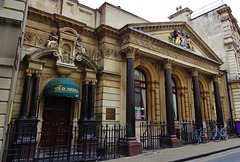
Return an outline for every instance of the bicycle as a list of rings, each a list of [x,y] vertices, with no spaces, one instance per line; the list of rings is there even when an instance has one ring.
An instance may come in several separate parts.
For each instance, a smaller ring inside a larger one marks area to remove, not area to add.
[[[218,129],[217,124],[215,124],[215,129],[216,130],[212,131],[211,135],[212,133],[212,137],[211,137],[213,141],[218,141],[216,142],[220,141],[221,137],[222,138],[226,140],[228,140],[229,136],[227,133],[226,129],[221,125],[220,127],[221,127],[220,131],[219,128]]]
[[[192,133],[192,136],[193,144],[198,145],[201,141],[202,143],[202,141],[201,137],[203,132],[202,128],[198,129],[196,129],[196,131]]]

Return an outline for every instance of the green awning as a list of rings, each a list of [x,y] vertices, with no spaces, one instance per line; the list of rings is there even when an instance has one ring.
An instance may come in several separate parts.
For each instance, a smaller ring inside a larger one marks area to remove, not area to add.
[[[48,82],[43,91],[43,96],[44,98],[51,97],[61,97],[76,98],[80,99],[80,92],[79,88],[75,82],[71,80],[62,78],[57,78],[59,79],[55,79]]]

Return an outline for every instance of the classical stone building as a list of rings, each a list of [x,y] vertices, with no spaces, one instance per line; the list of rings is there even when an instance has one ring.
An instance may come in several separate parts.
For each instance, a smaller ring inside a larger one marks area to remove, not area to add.
[[[189,9],[187,8],[177,12],[168,18],[172,21],[186,21],[203,39],[211,48],[218,56],[218,57],[222,59],[224,63],[221,67],[221,71],[226,72],[228,82],[230,99],[231,102],[230,107],[232,114],[233,119],[240,118],[240,110],[239,97],[240,99],[239,92],[240,92],[239,85],[239,80],[240,82],[239,75],[240,69],[239,58],[240,30],[236,19],[232,14],[231,8],[225,4],[218,7],[213,8],[207,12],[203,12],[193,17],[194,13]]]
[[[23,32],[25,24],[25,13],[27,9],[25,5],[28,2],[24,0],[20,1],[5,0],[1,0],[0,5],[0,37],[1,35],[0,42],[0,100],[0,148],[3,148],[3,144],[5,141],[5,133],[9,120],[9,116],[11,113],[11,108],[15,97],[15,93],[18,74],[19,65],[20,59],[22,41],[24,36],[22,32]],[[0,158],[3,152],[0,151]]]
[[[139,140],[140,132],[140,123],[148,121],[164,121],[170,126],[167,130],[172,147],[181,146],[181,141],[175,137],[178,126],[178,121],[195,121],[198,128],[205,127],[208,120],[217,120],[222,126],[225,120],[230,118],[227,89],[224,73],[219,70],[223,62],[193,29],[187,22],[170,22],[152,23],[111,4],[105,3],[98,9],[93,9],[71,0],[67,1],[52,1],[48,0],[44,3],[37,0],[30,1],[24,41],[24,50],[21,61],[20,71],[15,98],[12,119],[17,123],[19,132],[24,132],[21,126],[30,124],[40,132],[44,128],[53,129],[54,124],[63,127],[71,124],[80,128],[85,126],[90,127],[96,124],[95,120],[103,124],[116,124],[127,125],[127,132],[126,137],[130,140],[129,147],[129,154],[141,153]],[[37,136],[36,143],[40,140],[41,136]],[[140,149],[134,153],[133,147]]]

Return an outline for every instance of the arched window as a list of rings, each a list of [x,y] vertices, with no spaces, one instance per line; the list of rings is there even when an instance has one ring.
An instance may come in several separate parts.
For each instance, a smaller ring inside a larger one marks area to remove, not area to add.
[[[172,78],[172,89],[173,101],[173,105],[175,120],[178,120],[179,117],[178,114],[177,99],[177,91],[175,82]]]
[[[146,79],[144,74],[140,69],[136,69],[134,70],[135,88],[135,117],[136,119],[145,120],[147,119],[147,115],[146,92]]]

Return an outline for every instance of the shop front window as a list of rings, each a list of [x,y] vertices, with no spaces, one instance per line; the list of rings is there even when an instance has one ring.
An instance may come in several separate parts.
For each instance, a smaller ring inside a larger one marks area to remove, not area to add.
[[[135,87],[135,119],[142,120],[147,120],[147,115],[146,92],[146,81],[144,73],[140,70],[139,69],[135,69],[134,71]]]

